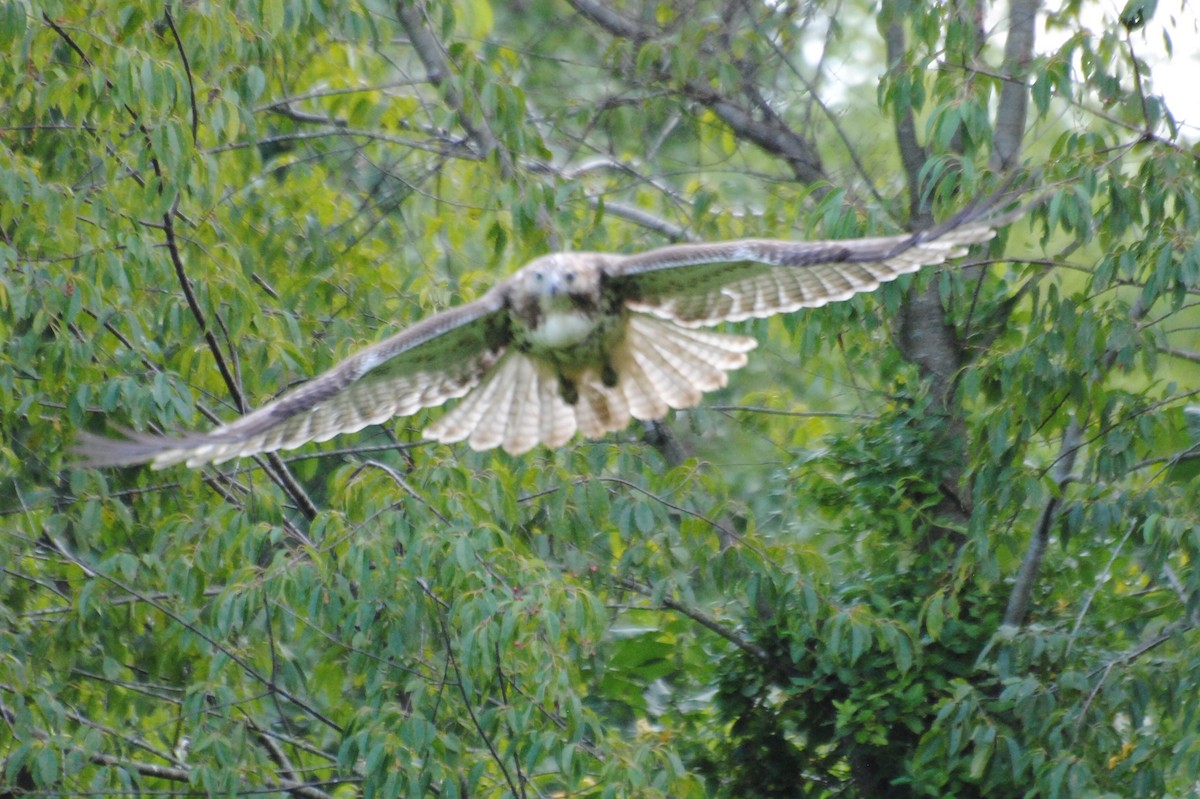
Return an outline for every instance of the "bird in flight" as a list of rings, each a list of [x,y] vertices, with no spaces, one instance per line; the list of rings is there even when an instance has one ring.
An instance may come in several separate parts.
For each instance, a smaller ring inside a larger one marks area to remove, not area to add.
[[[559,448],[578,432],[591,439],[626,427],[631,418],[656,421],[674,409],[696,407],[703,394],[725,386],[728,372],[743,366],[756,340],[701,328],[839,302],[923,267],[965,255],[967,246],[993,238],[995,226],[969,211],[940,226],[908,235],[821,241],[751,239],[669,246],[633,255],[564,251],[536,258],[475,301],[441,311],[345,359],[321,375],[240,418],[204,433],[164,436],[126,431],[124,440],[81,433],[76,449],[86,466],[150,464],[157,469],[184,462],[190,467],[301,446],[463,398],[447,413],[424,429],[425,438],[447,443],[465,441],[475,451],[499,447],[516,456],[540,444]]]

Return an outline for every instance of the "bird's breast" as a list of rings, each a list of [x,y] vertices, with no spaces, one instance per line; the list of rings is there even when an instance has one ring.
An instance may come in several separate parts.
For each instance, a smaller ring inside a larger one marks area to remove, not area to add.
[[[559,350],[573,347],[587,340],[595,331],[598,323],[597,316],[576,311],[553,311],[543,315],[538,325],[527,330],[525,337],[534,348],[540,350]]]

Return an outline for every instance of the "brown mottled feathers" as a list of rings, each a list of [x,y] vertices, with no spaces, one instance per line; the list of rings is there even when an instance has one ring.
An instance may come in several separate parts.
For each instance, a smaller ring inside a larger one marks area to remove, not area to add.
[[[989,240],[995,232],[987,222],[970,222],[970,214],[932,230],[909,235],[839,241],[794,242],[758,239],[672,246],[627,256],[595,253],[554,254],[533,261],[477,301],[438,313],[348,358],[320,376],[243,417],[207,432],[168,437],[128,432],[122,441],[81,433],[76,450],[88,465],[126,465],[150,462],[156,469],[179,463],[195,466],[322,441],[462,396],[458,405],[426,428],[425,437],[446,443],[464,441],[479,451],[499,446],[516,455],[539,445],[561,447],[578,432],[592,439],[626,426],[630,419],[660,419],[669,409],[694,407],[705,393],[726,385],[728,372],[744,365],[755,340],[696,328],[825,305],[868,291],[901,275],[963,255],[968,245]]]
[[[706,326],[725,321],[740,321],[841,301],[928,265],[935,265],[965,254],[967,245],[992,239],[995,230],[986,225],[968,225],[950,230],[938,238],[909,244],[917,236],[900,236],[839,241],[783,242],[768,240],[746,240],[662,248],[626,258],[618,265],[618,274],[634,281],[638,296],[627,304],[688,326]]]
[[[501,446],[511,454],[522,454],[540,443],[552,448],[561,446],[578,431],[591,439],[625,427],[632,418],[647,420],[663,418],[670,408],[682,409],[696,406],[704,393],[725,386],[728,371],[743,366],[756,343],[753,338],[683,328],[648,315],[631,314],[627,331],[613,356],[613,365],[620,378],[614,387],[605,386],[597,369],[586,370],[577,380],[579,398],[574,406],[567,404],[560,394],[557,376],[550,367],[518,351],[509,351],[472,394],[425,430],[425,437],[447,443],[466,440],[473,449],[480,450]]]
[[[501,352],[488,344],[489,322],[503,306],[500,296],[494,291],[479,300],[446,310],[353,355],[317,377],[251,413],[208,432],[173,437],[123,431],[125,439],[113,439],[80,432],[75,450],[87,465],[128,465],[149,462],[157,469],[183,462],[190,466],[223,462],[236,457],[293,448],[309,441],[321,441],[399,416],[409,415],[424,407],[436,406],[468,392],[497,360]]]

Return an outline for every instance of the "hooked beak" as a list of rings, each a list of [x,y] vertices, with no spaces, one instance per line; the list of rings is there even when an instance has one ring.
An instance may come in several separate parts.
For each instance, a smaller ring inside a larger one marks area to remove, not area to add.
[[[546,275],[541,284],[541,292],[544,297],[551,299],[555,299],[566,293],[565,284],[560,274],[555,273],[551,273]]]

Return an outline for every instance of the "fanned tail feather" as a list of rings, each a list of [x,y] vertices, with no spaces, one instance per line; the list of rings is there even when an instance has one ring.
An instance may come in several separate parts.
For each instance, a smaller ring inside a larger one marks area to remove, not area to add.
[[[540,408],[538,439],[547,447],[556,448],[565,443],[574,435],[577,429],[575,410],[563,400],[557,378],[548,379],[541,376],[538,383],[538,397]]]
[[[508,433],[510,421],[510,412],[514,405],[520,406],[517,396],[528,360],[520,355],[510,359],[505,368],[497,373],[490,399],[483,407],[483,412],[467,441],[472,448],[478,450],[491,449],[505,442]]]
[[[446,443],[466,440],[472,449],[483,450],[501,446],[510,454],[519,455],[542,443],[555,448],[568,440],[576,431],[574,410],[560,397],[557,377],[549,367],[536,362],[521,353],[514,351],[505,355],[479,386],[443,417],[427,427],[424,433],[426,438]]]
[[[588,438],[599,438],[608,432],[623,429],[630,421],[630,410],[620,386],[610,388],[604,385],[595,371],[590,371],[577,380],[578,398],[574,408],[578,429]]]
[[[538,432],[540,426],[541,406],[539,400],[539,382],[536,365],[528,359],[522,359],[524,363],[518,373],[512,391],[512,401],[508,410],[507,417],[503,422],[505,430],[502,445],[507,452],[520,453],[529,450],[539,442]]]
[[[630,316],[626,337],[614,355],[614,367],[634,417],[645,420],[661,418],[667,412],[663,406],[679,409],[693,407],[699,403],[704,393],[723,387],[727,382],[727,372],[745,365],[748,351],[757,345],[753,338],[679,327],[672,322],[641,314]]]
[[[505,355],[474,389],[457,405],[440,419],[427,427],[424,432],[426,438],[447,443],[461,441],[474,433],[503,384],[507,383],[507,373],[514,360],[522,356],[510,353]]]
[[[670,408],[691,408],[699,403],[704,393],[725,386],[728,371],[742,367],[756,343],[752,338],[687,328],[644,314],[630,315],[625,334],[612,353],[612,365],[619,379],[614,387],[604,385],[599,368],[590,368],[572,376],[578,396],[573,406],[562,399],[560,381],[553,367],[514,350],[506,353],[480,384],[446,415],[426,428],[425,437],[446,443],[466,440],[472,449],[485,450],[499,446],[512,455],[522,454],[540,443],[555,449],[577,432],[594,439],[627,426],[632,418],[651,420],[663,417]]]
[[[638,419],[656,419],[665,416],[670,406],[663,397],[655,378],[651,374],[653,367],[648,370],[634,356],[622,359],[619,375],[619,384],[625,395],[631,415]]]

